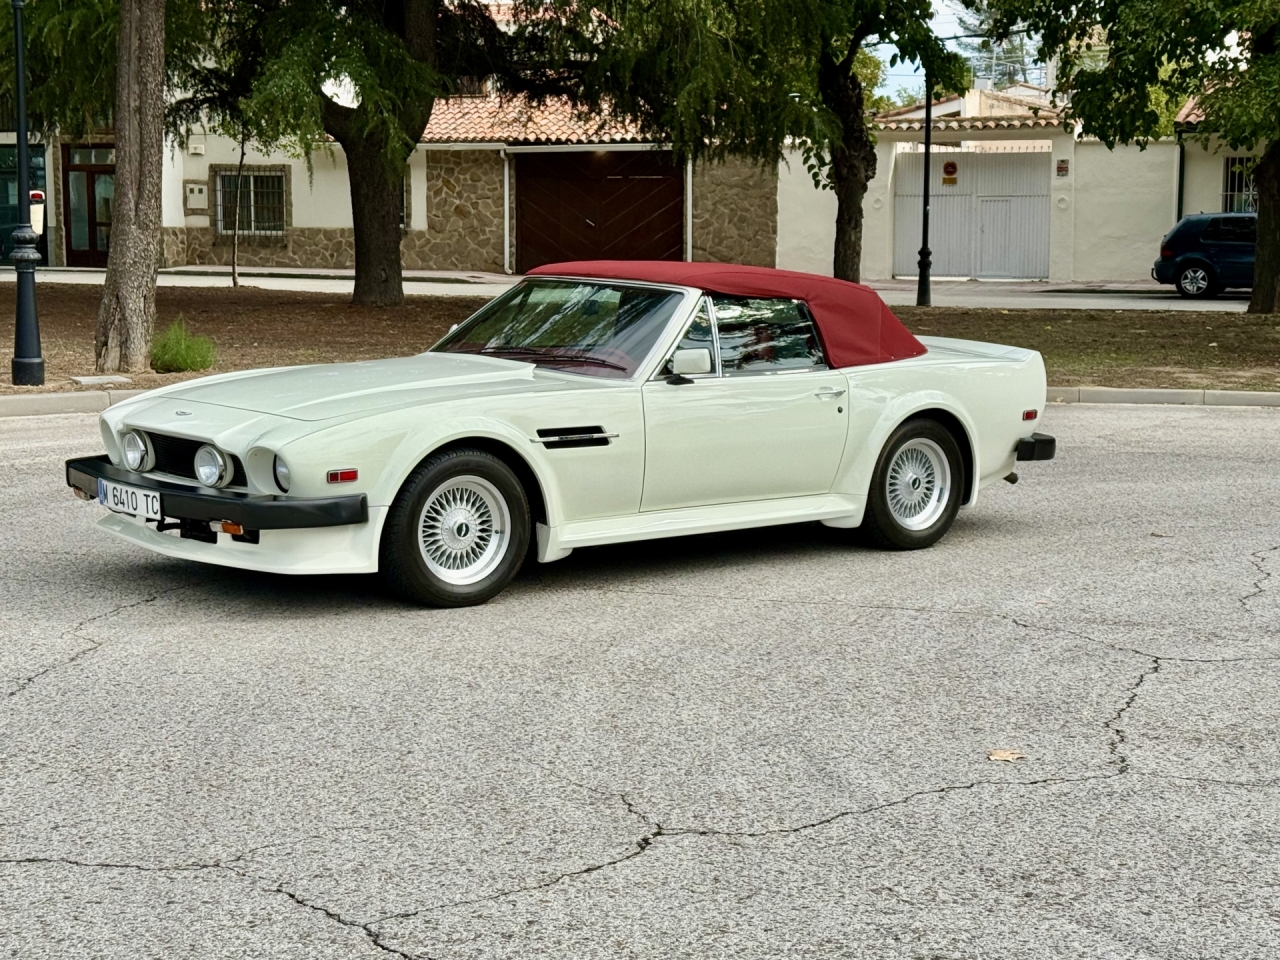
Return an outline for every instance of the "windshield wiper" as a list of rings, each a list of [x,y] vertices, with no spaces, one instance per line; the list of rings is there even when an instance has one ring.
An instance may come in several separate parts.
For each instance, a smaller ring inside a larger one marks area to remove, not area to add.
[[[503,347],[478,351],[483,355],[506,356],[516,359],[543,360],[552,363],[562,362],[575,363],[588,363],[625,371],[627,367],[602,358],[580,353],[571,354],[550,352],[528,348]]]

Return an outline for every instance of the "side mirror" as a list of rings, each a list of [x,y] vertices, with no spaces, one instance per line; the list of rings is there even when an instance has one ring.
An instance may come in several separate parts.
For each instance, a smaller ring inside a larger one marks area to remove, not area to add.
[[[711,351],[706,348],[693,348],[689,349],[679,349],[674,352],[672,359],[672,373],[677,376],[682,376],[702,374],[708,374],[712,371]]]

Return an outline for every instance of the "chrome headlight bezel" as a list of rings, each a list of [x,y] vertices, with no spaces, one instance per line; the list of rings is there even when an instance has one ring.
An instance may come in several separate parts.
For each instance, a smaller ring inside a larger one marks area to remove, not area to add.
[[[124,466],[132,472],[145,473],[154,468],[154,452],[148,438],[142,431],[128,430],[122,434],[120,439],[121,459]]]
[[[276,454],[273,458],[273,477],[278,488],[284,493],[288,493],[291,485],[291,474],[290,469],[287,463],[280,455]]]
[[[230,457],[211,444],[204,444],[196,452],[193,459],[193,468],[197,482],[205,486],[217,488],[225,486],[231,479]]]

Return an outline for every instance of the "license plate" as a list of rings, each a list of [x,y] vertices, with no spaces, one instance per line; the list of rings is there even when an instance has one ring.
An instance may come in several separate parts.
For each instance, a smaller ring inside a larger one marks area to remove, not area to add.
[[[157,520],[161,519],[161,505],[160,496],[157,492],[125,485],[98,478],[98,498],[100,503],[112,511]]]

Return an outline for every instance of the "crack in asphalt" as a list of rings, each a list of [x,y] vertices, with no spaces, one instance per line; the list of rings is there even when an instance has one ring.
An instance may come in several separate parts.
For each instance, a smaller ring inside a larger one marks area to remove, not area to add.
[[[1259,573],[1259,577],[1254,580],[1252,592],[1239,599],[1240,606],[1248,612],[1248,602],[1267,591],[1265,585],[1272,575],[1264,566],[1264,555],[1280,551],[1280,545],[1256,551],[1250,555],[1250,562]]]
[[[381,933],[374,928],[374,924],[381,921],[360,922],[345,917],[337,911],[323,905],[309,901],[279,882],[273,891],[286,897],[295,903],[307,909],[318,913],[343,926],[362,932],[371,944],[378,949],[390,955],[408,960],[434,960],[426,954],[411,954],[383,942]]]
[[[1128,741],[1125,730],[1120,724],[1125,714],[1135,703],[1143,686],[1149,678],[1159,672],[1163,663],[1162,657],[1149,657],[1149,665],[1138,676],[1136,680],[1127,690],[1127,697],[1117,710],[1102,726],[1109,731],[1108,751],[1120,775],[1130,772],[1130,763],[1128,755],[1123,749]]]
[[[119,604],[108,610],[83,619],[63,632],[58,639],[63,640],[73,638],[85,640],[90,644],[73,652],[69,657],[53,663],[34,673],[13,681],[16,685],[5,694],[6,700],[16,697],[34,683],[56,670],[72,665],[102,647],[103,641],[81,636],[79,632],[89,625],[138,607],[154,602],[164,596],[180,591],[208,583],[207,578],[197,581],[193,581],[158,591],[152,595],[131,602]]]

